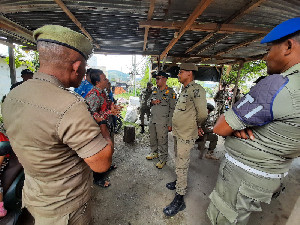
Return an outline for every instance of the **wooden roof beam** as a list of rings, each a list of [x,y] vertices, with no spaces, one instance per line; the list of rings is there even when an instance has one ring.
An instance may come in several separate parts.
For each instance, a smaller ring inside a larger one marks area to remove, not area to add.
[[[154,10],[155,4],[155,0],[151,0],[149,9],[147,17],[147,21],[150,21],[152,17]],[[144,51],[146,50],[147,42],[148,37],[149,27],[145,27],[144,39],[144,43],[143,50]]]
[[[35,41],[33,37],[33,32],[22,26],[12,21],[1,15],[0,16],[0,28],[7,30],[29,41],[35,43]]]
[[[260,36],[255,38],[248,41],[246,41],[242,43],[235,45],[224,51],[219,52],[215,54],[215,56],[219,56],[227,53],[231,51],[235,50],[239,48],[244,47],[254,42],[259,41],[264,37],[264,35],[262,36],[263,35]]]
[[[160,56],[160,59],[162,59],[166,56],[170,49],[172,49],[172,48],[183,35],[186,31],[190,29],[190,28],[194,22],[204,11],[211,3],[214,0],[201,0],[201,1],[193,12],[185,22],[179,31],[178,35],[172,39],[168,46],[167,47]]]
[[[243,7],[239,11],[235,13],[224,22],[223,25],[228,24],[236,20],[242,16],[249,12],[260,5],[261,3],[265,1],[266,0],[252,0],[252,1]],[[199,41],[198,43],[202,43],[210,39],[213,35],[207,39],[206,37]],[[213,46],[219,42],[221,41],[219,39],[214,42],[216,43],[212,43],[208,46],[210,47]],[[215,28],[217,29],[212,33],[214,33],[218,32],[221,28],[222,25],[218,25],[220,26]],[[204,48],[204,49],[199,51],[198,54],[207,49],[208,48]],[[226,38],[221,39],[222,40]],[[227,35],[226,37],[228,37]]]
[[[231,23],[237,20],[254,9],[256,8],[264,2],[267,0],[251,0],[249,3],[244,6],[238,11],[228,18],[224,23],[225,24]]]
[[[187,50],[186,50],[185,54],[189,53],[190,52],[197,47],[203,43],[211,38],[215,33],[208,33],[210,34],[206,35],[206,37],[202,39]]]
[[[54,0],[57,4],[68,16],[80,29],[87,37],[90,41],[94,42],[96,47],[99,48],[101,47],[96,43],[95,42],[91,36],[85,29],[82,25],[74,15],[66,6],[61,0]]]
[[[202,24],[194,22],[191,26],[189,30],[195,31],[212,32],[223,33],[242,32],[249,33],[266,34],[270,32],[270,29],[263,28],[259,27],[255,27],[240,25],[228,24],[206,23]],[[149,28],[168,29],[179,29],[183,26],[184,22],[174,22],[156,21],[152,20],[150,21],[141,21],[139,25],[140,28],[144,28],[149,27]]]
[[[199,51],[198,52],[197,54],[199,54],[203,52],[209,48],[213,47],[215,45],[221,41],[225,39],[230,36],[229,34],[224,36],[220,38],[219,38],[215,41],[210,44]]]

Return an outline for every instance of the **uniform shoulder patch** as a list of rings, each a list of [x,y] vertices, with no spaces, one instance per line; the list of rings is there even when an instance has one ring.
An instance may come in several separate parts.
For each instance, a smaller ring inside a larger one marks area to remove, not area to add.
[[[194,96],[194,98],[200,97],[200,90],[199,89],[195,89],[193,90]]]
[[[245,123],[250,125],[261,126],[269,123],[273,121],[273,113],[272,109],[274,100],[277,95],[284,87],[288,83],[289,79],[288,78],[278,74],[274,74],[276,75],[271,75],[261,80],[258,84],[251,88],[250,92],[243,97],[236,103],[234,105],[232,109],[239,118]]]

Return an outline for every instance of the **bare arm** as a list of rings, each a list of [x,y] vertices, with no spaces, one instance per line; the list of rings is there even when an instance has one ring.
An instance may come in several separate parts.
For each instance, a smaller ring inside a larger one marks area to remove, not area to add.
[[[225,118],[224,114],[222,114],[217,121],[213,129],[213,132],[221,136],[230,136],[232,135],[234,131],[228,124],[225,119]]]
[[[255,138],[251,129],[247,128],[243,130],[237,131],[233,130],[228,124],[225,119],[225,118],[224,114],[222,114],[217,121],[213,129],[213,132],[221,136],[229,136],[233,135],[239,138],[245,139],[249,139],[254,140]]]
[[[103,149],[96,154],[90,157],[83,159],[94,172],[98,172],[100,173],[105,172],[110,168],[112,161],[113,147],[109,142]]]

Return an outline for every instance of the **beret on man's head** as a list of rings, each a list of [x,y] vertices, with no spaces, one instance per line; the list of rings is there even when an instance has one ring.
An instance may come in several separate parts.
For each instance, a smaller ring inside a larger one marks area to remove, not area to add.
[[[93,52],[93,47],[91,42],[87,37],[80,33],[74,31],[66,27],[65,27],[58,25],[46,25],[42,27],[41,27],[34,31],[33,36],[36,41],[42,41],[49,42],[61,45],[74,50],[78,52],[87,60]]]
[[[195,64],[191,63],[181,63],[183,64],[179,64],[181,65],[179,66],[181,70],[190,71],[198,71],[198,68]]]
[[[292,34],[298,31],[300,31],[300,17],[296,17],[283,22],[274,28],[262,39],[261,44],[273,42]]]
[[[159,71],[156,76],[161,76],[167,78],[170,76],[166,73],[162,71]]]

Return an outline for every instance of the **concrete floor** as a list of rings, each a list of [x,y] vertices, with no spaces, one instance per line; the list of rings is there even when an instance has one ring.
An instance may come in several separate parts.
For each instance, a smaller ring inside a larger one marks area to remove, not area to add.
[[[209,225],[210,223],[206,215],[206,210],[209,203],[208,196],[213,189],[216,181],[220,161],[204,159],[198,159],[198,151],[195,146],[191,153],[191,160],[188,178],[188,191],[185,200],[187,206],[185,210],[170,218],[165,216],[162,211],[164,207],[170,203],[174,197],[175,192],[166,189],[165,184],[175,179],[174,164],[173,137],[169,134],[169,152],[170,158],[167,164],[162,170],[158,170],[155,166],[156,161],[149,161],[144,158],[150,150],[149,145],[149,133],[142,135],[137,131],[135,144],[125,144],[122,139],[122,134],[116,135],[115,140],[115,146],[116,148],[113,161],[119,167],[109,174],[112,185],[108,188],[101,188],[94,185],[92,202],[93,208],[93,224],[101,225],[112,224],[145,225],[143,224],[164,225]],[[286,188],[285,192],[276,199],[272,200],[271,204],[262,204],[263,212],[253,213],[250,219],[249,225],[285,225],[300,193],[300,160],[299,158],[294,161],[289,174],[284,181]],[[224,153],[224,140],[220,137],[216,151],[218,157],[223,157]]]

